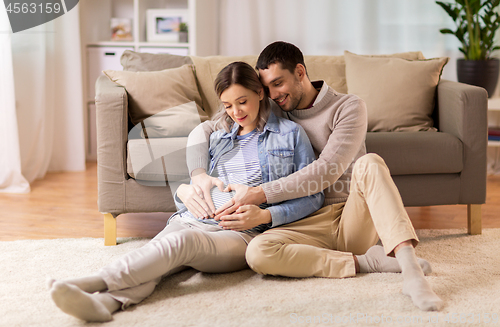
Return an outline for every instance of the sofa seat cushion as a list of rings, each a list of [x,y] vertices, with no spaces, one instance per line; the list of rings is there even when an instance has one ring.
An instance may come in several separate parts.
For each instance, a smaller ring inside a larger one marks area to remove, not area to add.
[[[451,134],[439,132],[367,132],[366,143],[367,152],[371,152],[379,154],[385,161],[392,175],[434,174],[449,173],[458,173],[462,171],[463,167],[463,145],[461,141]]]
[[[134,139],[129,139],[127,145],[127,172],[129,176],[137,180],[152,181],[170,181],[189,182],[189,175],[186,160],[186,153],[187,137],[172,137],[168,138]]]

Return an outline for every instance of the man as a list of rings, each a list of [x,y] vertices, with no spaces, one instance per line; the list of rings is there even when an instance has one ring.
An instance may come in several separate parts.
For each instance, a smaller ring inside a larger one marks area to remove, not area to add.
[[[325,199],[324,207],[305,218],[267,231],[252,240],[247,249],[246,256],[249,266],[258,273],[295,277],[323,277],[338,278],[355,276],[359,272],[402,272],[404,279],[403,293],[410,296],[415,305],[424,310],[439,310],[442,305],[441,299],[434,293],[424,277],[424,272],[430,272],[430,265],[424,260],[417,259],[414,249],[418,239],[404,207],[398,191],[382,158],[375,154],[366,154],[365,141],[367,126],[367,116],[365,103],[356,96],[337,93],[323,81],[311,82],[308,77],[302,53],[296,46],[284,42],[275,42],[266,47],[259,56],[256,67],[269,96],[281,109],[281,115],[300,124],[308,135],[318,158],[302,170],[281,179],[255,187],[228,185],[225,190],[235,190],[236,194],[232,201],[216,212],[221,226],[228,229],[235,229],[251,217],[241,215],[237,209],[245,204],[275,203],[316,193],[324,189]],[[194,185],[199,189],[201,201],[196,204],[203,216],[213,215],[214,209],[208,190],[215,185],[222,187],[220,181],[207,175],[205,171],[207,164],[201,159],[209,157],[198,148],[190,150],[188,163]],[[203,123],[190,134],[190,144],[202,143],[212,131],[211,123]],[[376,245],[380,238],[383,247]]]

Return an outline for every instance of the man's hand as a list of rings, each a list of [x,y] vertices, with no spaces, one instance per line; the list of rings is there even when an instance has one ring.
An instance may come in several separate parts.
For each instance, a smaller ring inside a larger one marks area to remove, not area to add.
[[[235,212],[240,206],[250,204],[259,205],[267,201],[265,194],[263,190],[260,186],[254,187],[249,187],[244,185],[238,184],[230,184],[223,190],[225,192],[234,191],[236,192],[233,198],[221,206],[215,213],[215,220],[219,220],[222,216],[229,215]]]
[[[191,184],[196,192],[197,198],[194,194],[190,193],[192,197],[187,200],[190,206],[197,209],[197,211],[191,211],[189,207],[185,201],[181,197],[181,199],[188,209],[190,211],[194,214],[199,211],[202,215],[197,217],[213,217],[215,212],[215,207],[212,200],[210,191],[215,185],[222,191],[224,187],[223,182],[217,178],[208,175],[204,169],[197,169],[192,172]],[[177,192],[180,199],[179,191]]]
[[[243,205],[238,208],[234,214],[222,216],[220,220],[219,225],[225,229],[237,231],[243,231],[257,226],[266,223],[270,223],[272,220],[271,214],[269,210],[261,209],[255,205]]]

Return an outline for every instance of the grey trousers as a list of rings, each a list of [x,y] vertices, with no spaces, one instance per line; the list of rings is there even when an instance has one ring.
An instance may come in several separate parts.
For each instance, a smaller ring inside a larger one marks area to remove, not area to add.
[[[114,262],[101,269],[98,274],[104,280],[108,287],[108,292],[113,298],[122,303],[122,309],[140,302],[152,293],[162,277],[178,272],[190,267],[203,272],[215,273],[232,272],[247,268],[245,253],[248,243],[253,237],[244,233],[226,230],[216,226],[207,224],[193,220],[185,219],[175,215],[169,221],[164,230],[143,247],[131,252]]]

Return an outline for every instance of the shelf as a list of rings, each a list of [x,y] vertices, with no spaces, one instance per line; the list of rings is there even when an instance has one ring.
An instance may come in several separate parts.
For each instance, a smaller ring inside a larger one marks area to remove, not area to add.
[[[133,47],[135,51],[140,51],[140,48],[147,47],[182,49],[188,49],[182,53],[196,55],[197,39],[197,18],[196,13],[198,8],[200,16],[202,13],[208,14],[212,13],[205,7],[217,8],[214,4],[214,0],[205,0],[198,2],[195,0],[89,0],[82,3],[81,13],[82,41],[85,46],[96,47]],[[190,30],[189,37],[189,42],[184,43],[172,42],[148,42],[146,34],[147,26],[147,19],[146,14],[149,9],[181,9],[187,11],[189,15],[188,20],[188,25]],[[132,34],[133,40],[123,41],[115,41],[111,40],[111,31],[110,24],[111,18],[119,18],[130,19],[132,24]],[[202,24],[198,27],[201,29],[208,29],[207,25],[212,24],[214,20],[206,21],[202,20]],[[213,42],[213,38],[207,38],[207,42]]]
[[[176,47],[183,48],[187,48],[189,47],[189,43],[169,43],[149,42],[139,42],[137,45],[140,47],[165,47],[178,48]]]
[[[500,147],[500,141],[493,141],[489,140],[488,142],[488,146],[496,147]]]
[[[493,97],[488,99],[488,110],[491,111],[500,111],[500,97]]]
[[[218,55],[218,28],[219,0],[87,0],[79,2],[80,10],[80,21],[83,63],[85,73],[84,94],[89,109],[85,113],[88,128],[86,132],[88,147],[87,158],[91,159],[95,158],[96,141],[94,123],[94,116],[95,82],[105,69],[121,70],[120,59],[122,53],[127,49],[144,53],[166,53],[183,56],[191,55],[204,56]],[[185,43],[147,42],[147,9],[179,9],[188,10],[189,42]],[[111,18],[124,18],[132,20],[132,41],[111,41]]]
[[[134,42],[130,41],[100,41],[102,42],[98,42],[88,43],[87,46],[90,47],[135,47],[136,44]]]
[[[103,41],[99,42],[88,43],[87,46],[96,47],[100,47],[104,46],[109,47],[109,46],[114,47],[136,47],[134,48],[143,47],[151,47],[174,48],[189,48],[189,43],[170,43],[148,42],[143,42],[121,41]]]

